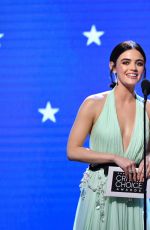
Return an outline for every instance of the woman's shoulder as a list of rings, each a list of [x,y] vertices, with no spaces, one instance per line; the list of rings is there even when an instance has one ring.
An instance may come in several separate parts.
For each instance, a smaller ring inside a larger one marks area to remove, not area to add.
[[[93,114],[93,112],[95,116],[96,115],[100,113],[106,100],[107,96],[108,95],[110,91],[107,91],[99,93],[91,95],[90,95],[87,97],[86,97],[81,106],[82,110],[83,108],[85,112],[86,110],[89,114],[89,112]]]
[[[149,118],[150,120],[150,100],[147,100],[146,103],[146,111]],[[137,94],[136,95],[136,96],[139,102],[143,105],[144,101],[144,98]],[[143,109],[143,106],[142,107]]]
[[[89,104],[93,104],[102,103],[106,100],[106,98],[110,91],[103,91],[105,92],[101,92],[96,94],[90,95],[87,97],[85,99],[83,103]]]
[[[150,100],[147,100],[146,106],[146,110],[149,118],[150,120]]]

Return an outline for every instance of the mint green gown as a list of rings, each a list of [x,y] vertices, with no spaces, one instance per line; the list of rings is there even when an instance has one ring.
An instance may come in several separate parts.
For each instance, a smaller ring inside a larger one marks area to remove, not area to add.
[[[80,191],[81,191],[75,218],[73,230],[144,230],[143,217],[143,199],[131,198],[122,198],[108,197],[104,196],[106,186],[107,178],[104,174],[104,170],[102,169],[94,172],[87,169],[85,172],[81,181],[80,187]],[[134,160],[138,165],[143,157],[143,105],[142,98],[136,95],[136,114],[131,139],[128,147],[124,152],[123,146],[121,132],[118,121],[115,104],[115,100],[114,89],[109,92],[107,97],[102,111],[92,129],[90,137],[90,149],[100,152],[113,153]],[[146,137],[148,142],[149,136],[149,120],[146,114]],[[150,230],[149,226],[147,230]]]

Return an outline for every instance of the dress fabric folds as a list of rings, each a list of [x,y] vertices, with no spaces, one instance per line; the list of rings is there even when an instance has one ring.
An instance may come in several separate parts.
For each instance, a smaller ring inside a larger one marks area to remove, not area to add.
[[[107,175],[104,174],[104,169],[102,168],[96,171],[92,171],[87,168],[84,174],[80,184],[80,196],[78,204],[74,223],[73,230],[144,230],[143,215],[143,199],[132,198],[128,198],[106,197],[105,192],[107,179]],[[115,103],[115,95],[114,93],[115,89],[113,89],[108,94],[102,111],[94,125],[91,132],[90,139],[90,149],[99,152],[103,152],[117,154],[135,161],[138,165],[143,158],[143,100],[140,96],[136,95],[136,111],[134,125],[131,137],[130,142],[126,150],[124,150],[121,132],[118,120]],[[146,138],[148,143],[149,137],[149,120],[146,113]]]

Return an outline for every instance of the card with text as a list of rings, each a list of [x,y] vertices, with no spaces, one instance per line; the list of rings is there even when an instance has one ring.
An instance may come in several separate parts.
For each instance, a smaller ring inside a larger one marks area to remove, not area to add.
[[[144,183],[139,181],[130,181],[125,175],[124,171],[119,167],[109,167],[108,173],[108,177],[106,191],[105,196],[121,197],[138,198],[144,198]],[[150,179],[148,179],[147,184],[147,198],[150,198]]]

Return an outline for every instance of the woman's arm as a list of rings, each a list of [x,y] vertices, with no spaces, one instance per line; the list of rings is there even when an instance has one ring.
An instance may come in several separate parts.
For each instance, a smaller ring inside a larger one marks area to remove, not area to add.
[[[150,138],[149,141],[147,149],[146,164],[146,174],[147,178],[150,178]],[[142,160],[139,166],[137,177],[138,180],[143,181],[144,179],[144,160]],[[146,106],[146,111],[150,121],[150,102],[148,99]]]
[[[115,163],[125,171],[125,172],[127,176],[130,169],[131,171],[131,168],[135,175],[136,171],[135,170],[135,162],[128,159],[129,158],[122,157],[118,155],[110,153],[106,153],[102,152],[100,153],[87,148],[83,147],[84,142],[87,136],[89,135],[94,123],[95,119],[95,115],[96,113],[95,108],[102,108],[103,103],[95,101],[94,99],[88,98],[90,99],[85,100],[81,106],[78,113],[70,133],[67,146],[67,155],[69,160],[84,162],[89,163]]]
[[[99,154],[98,152],[91,150],[87,148],[83,147],[84,142],[87,136],[89,135],[95,120],[95,105],[97,108],[97,102],[95,99],[89,98],[84,101],[79,110],[76,118],[70,133],[67,146],[67,155],[69,160],[79,161],[89,163],[99,163],[114,162],[114,154],[109,154],[103,153]]]

